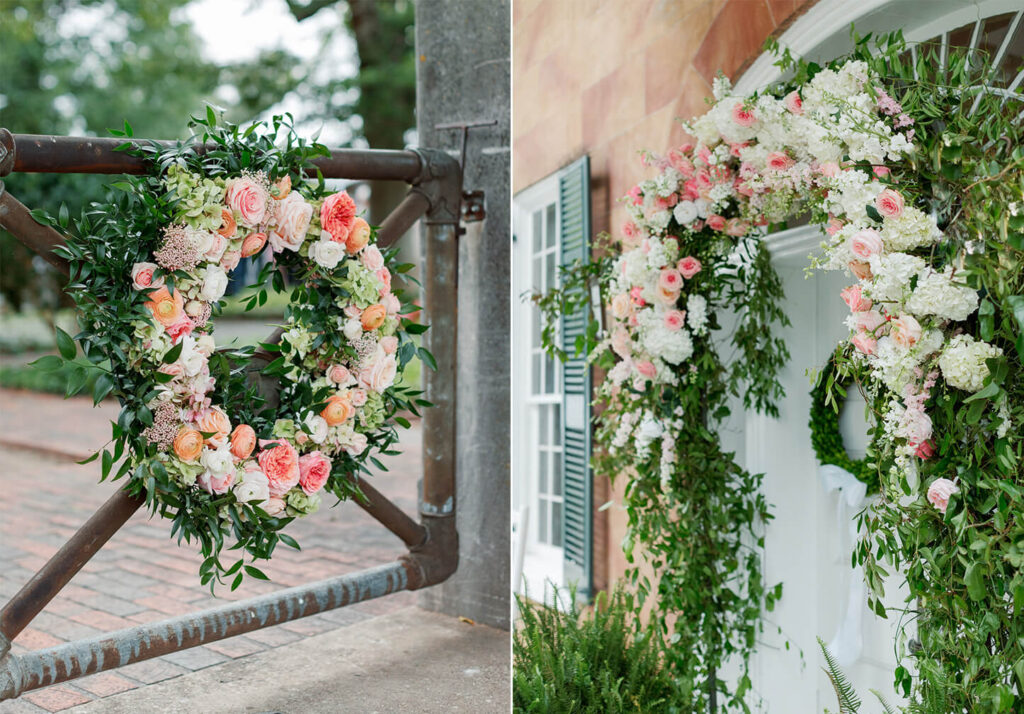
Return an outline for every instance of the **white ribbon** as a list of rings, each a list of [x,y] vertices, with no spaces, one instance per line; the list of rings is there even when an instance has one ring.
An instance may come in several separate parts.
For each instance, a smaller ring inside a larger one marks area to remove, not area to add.
[[[849,556],[858,534],[856,516],[868,503],[866,484],[844,469],[833,465],[820,465],[818,473],[826,494],[838,490],[836,521],[839,527],[840,551]],[[835,634],[827,646],[840,665],[845,667],[855,663],[860,656],[863,646],[862,620],[866,602],[866,591],[861,567],[856,567],[850,575],[847,602]]]

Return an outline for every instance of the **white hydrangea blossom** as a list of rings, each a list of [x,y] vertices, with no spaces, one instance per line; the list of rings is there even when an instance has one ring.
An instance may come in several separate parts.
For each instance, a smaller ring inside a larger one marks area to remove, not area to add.
[[[706,332],[707,316],[707,301],[702,295],[696,294],[691,294],[687,300],[687,323],[694,334],[701,335]]]
[[[981,390],[984,380],[991,374],[984,360],[1003,355],[1002,349],[983,341],[977,341],[969,335],[961,334],[951,339],[939,358],[939,366],[946,383],[952,386],[972,393]]]
[[[886,249],[892,251],[905,251],[920,247],[934,244],[942,238],[942,233],[938,228],[934,219],[918,209],[907,205],[899,217],[884,219],[881,235]]]
[[[979,300],[977,292],[955,277],[952,267],[948,267],[941,273],[928,270],[919,273],[917,285],[906,303],[906,309],[916,315],[932,315],[945,319],[956,321],[963,321],[978,308]]]

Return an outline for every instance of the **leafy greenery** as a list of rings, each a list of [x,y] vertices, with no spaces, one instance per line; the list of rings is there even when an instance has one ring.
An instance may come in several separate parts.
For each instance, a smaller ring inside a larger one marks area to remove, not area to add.
[[[513,638],[513,711],[549,714],[629,712],[656,712],[679,711],[680,700],[668,671],[663,665],[660,646],[650,633],[634,633],[631,623],[635,613],[632,596],[619,589],[609,596],[600,592],[591,612],[580,612],[574,592],[569,593],[567,612],[516,597],[522,621]]]

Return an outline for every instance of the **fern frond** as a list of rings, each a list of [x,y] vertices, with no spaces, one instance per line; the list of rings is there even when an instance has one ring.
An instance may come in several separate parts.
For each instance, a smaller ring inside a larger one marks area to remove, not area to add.
[[[885,714],[896,714],[896,710],[889,704],[885,698],[880,692],[875,689],[869,689],[870,692],[878,699],[882,706],[884,710]]]
[[[861,703],[852,685],[840,668],[834,657],[822,639],[818,636],[817,640],[827,665],[823,670],[829,678],[837,695],[839,707],[839,714],[856,714],[859,710]]]

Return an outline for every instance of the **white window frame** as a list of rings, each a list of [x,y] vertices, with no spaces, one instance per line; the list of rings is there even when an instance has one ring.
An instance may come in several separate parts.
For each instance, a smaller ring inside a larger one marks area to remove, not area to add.
[[[562,405],[563,396],[560,363],[556,363],[555,392],[541,396],[532,395],[532,359],[534,352],[531,341],[534,328],[531,302],[523,297],[532,290],[533,232],[532,214],[553,204],[556,210],[555,223],[556,241],[552,249],[556,257],[556,270],[561,261],[559,181],[557,172],[516,195],[513,200],[512,294],[512,338],[511,342],[512,402],[512,469],[514,509],[522,514],[524,505],[529,511],[521,574],[514,573],[516,590],[527,594],[532,599],[552,602],[557,591],[564,588],[564,548],[538,541],[540,515],[538,511],[539,483],[537,427],[535,405]],[[560,426],[553,433],[561,431]]]

